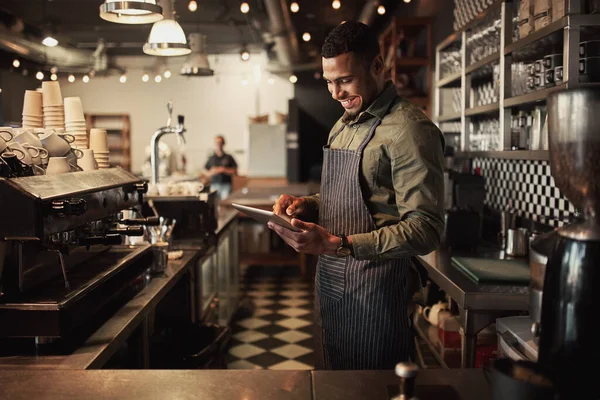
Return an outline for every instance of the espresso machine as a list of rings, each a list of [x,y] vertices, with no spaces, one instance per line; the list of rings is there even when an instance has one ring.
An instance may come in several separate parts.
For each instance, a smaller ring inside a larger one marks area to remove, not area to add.
[[[549,369],[561,399],[598,399],[600,395],[600,384],[597,374],[597,363],[600,358],[600,320],[597,314],[600,304],[600,299],[594,293],[600,284],[600,89],[587,88],[566,90],[552,94],[548,100],[548,125],[551,171],[558,188],[576,208],[582,212],[583,220],[558,229],[558,238],[546,266],[540,325],[534,328],[539,335],[539,364]]]
[[[35,343],[53,342],[77,336],[81,330],[94,324],[108,304],[112,304],[128,288],[142,276],[153,260],[150,245],[131,246],[122,244],[124,236],[138,236],[144,233],[141,225],[158,223],[157,218],[142,218],[123,220],[120,211],[141,206],[148,185],[136,176],[120,168],[111,168],[84,172],[0,179],[0,243],[4,254],[0,254],[0,350],[6,350],[12,338],[23,338],[29,342],[33,337]]]

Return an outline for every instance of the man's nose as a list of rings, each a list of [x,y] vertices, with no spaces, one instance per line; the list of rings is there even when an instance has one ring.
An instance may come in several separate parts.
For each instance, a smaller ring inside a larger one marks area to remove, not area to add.
[[[339,100],[343,98],[344,92],[340,85],[337,85],[337,84],[332,87],[331,95],[332,93],[332,98],[336,100]]]

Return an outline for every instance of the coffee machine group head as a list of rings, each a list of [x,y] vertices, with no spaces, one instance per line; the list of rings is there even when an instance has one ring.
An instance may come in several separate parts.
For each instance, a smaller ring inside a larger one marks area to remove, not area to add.
[[[599,320],[595,315],[600,305],[600,299],[593,291],[600,286],[600,178],[600,89],[586,88],[566,90],[552,94],[548,100],[548,130],[550,149],[551,172],[558,188],[576,208],[582,212],[583,220],[566,226],[558,230],[559,238],[548,260],[545,275],[540,330],[539,362],[553,370],[557,386],[562,395],[568,394],[567,398],[598,398],[600,393],[594,368],[589,368],[600,359]]]

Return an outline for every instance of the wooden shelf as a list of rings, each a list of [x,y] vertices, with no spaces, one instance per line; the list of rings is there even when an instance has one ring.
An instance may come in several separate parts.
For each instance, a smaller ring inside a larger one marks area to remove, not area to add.
[[[460,72],[455,74],[447,76],[447,77],[440,80],[437,85],[439,88],[446,87],[460,87],[461,83],[461,74]]]
[[[498,102],[490,104],[471,108],[465,110],[465,115],[468,116],[474,116],[486,114],[494,114],[499,112],[499,104]]]
[[[505,151],[477,151],[455,152],[454,157],[457,158],[495,158],[500,159],[523,160],[538,160],[545,161],[549,160],[549,150],[507,150]]]
[[[470,65],[465,69],[465,73],[468,74],[472,73],[476,71],[490,63],[497,62],[499,63],[500,59],[499,60],[500,54],[498,53],[494,53],[475,63]]]
[[[443,115],[439,117],[438,117],[437,121],[440,122],[445,122],[456,121],[461,119],[461,113],[448,113],[450,114]]]
[[[505,99],[504,104],[505,107],[511,107],[528,104],[534,103],[540,101],[544,101],[551,94],[557,91],[566,89],[567,83],[562,83],[562,84],[524,94],[524,95],[517,96]]]
[[[507,55],[519,50],[557,31],[561,30],[566,27],[569,21],[568,17],[564,17],[560,19],[551,23],[545,27],[542,28],[531,33],[525,37],[515,42],[508,45],[504,48],[504,54]]]
[[[398,86],[399,81],[398,77],[402,74],[407,74],[410,79],[415,79],[415,75],[418,70],[422,68],[426,68],[427,81],[427,88],[421,88],[428,91],[425,95],[423,100],[419,100],[418,104],[422,106],[426,114],[429,114],[431,91],[430,85],[432,73],[432,19],[427,17],[415,18],[408,18],[392,17],[389,25],[379,37],[380,50],[383,57],[386,70],[388,72],[393,83]],[[423,57],[412,56],[419,50],[416,46],[416,38],[425,33],[427,42],[424,52],[427,55]],[[401,43],[401,36],[407,45],[408,49],[406,53],[410,56],[397,57],[397,53]]]

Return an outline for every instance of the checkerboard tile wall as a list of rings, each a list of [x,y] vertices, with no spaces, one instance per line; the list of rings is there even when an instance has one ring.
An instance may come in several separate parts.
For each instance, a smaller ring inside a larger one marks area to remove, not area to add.
[[[560,227],[575,215],[575,208],[560,192],[556,186],[550,170],[550,164],[546,161],[518,160],[512,160],[481,158],[474,158],[472,167],[481,169],[481,173],[486,179],[486,205],[497,210],[514,210],[518,215],[538,222],[556,227]]]

